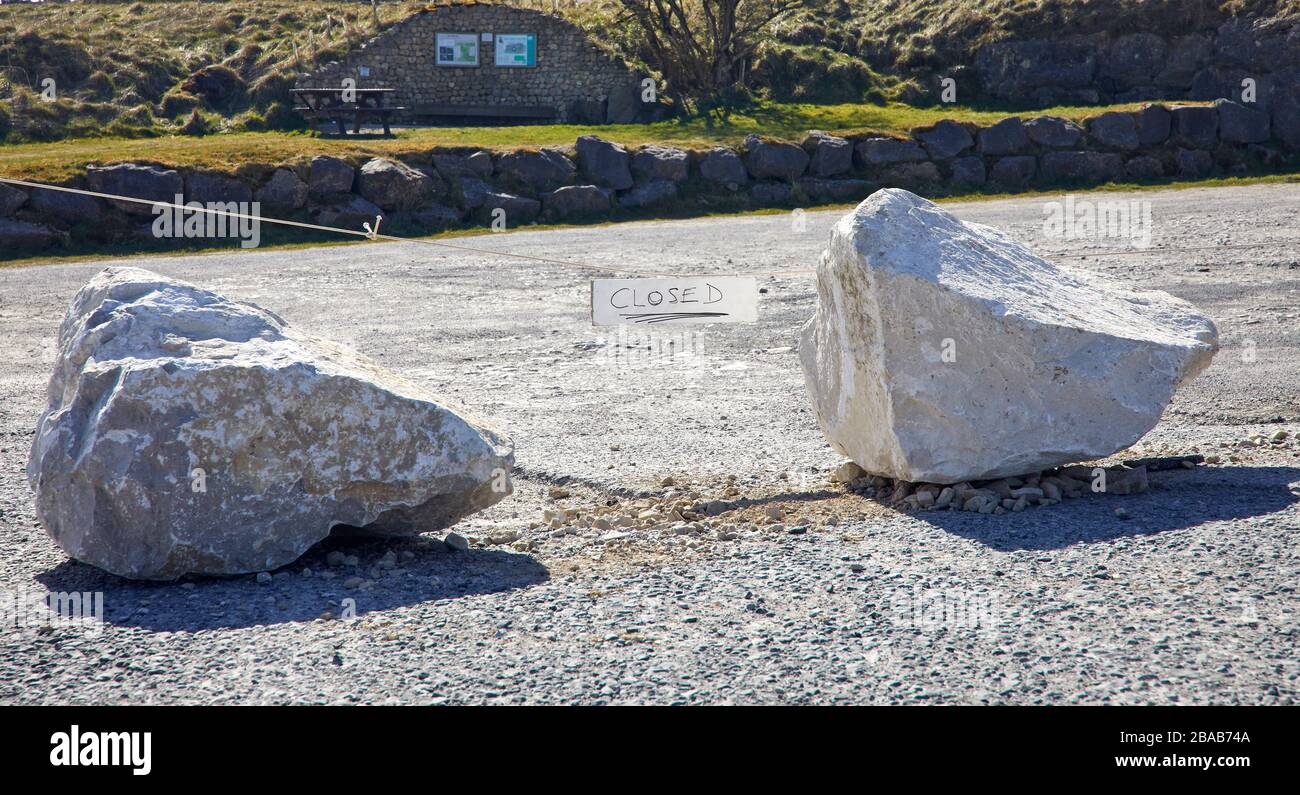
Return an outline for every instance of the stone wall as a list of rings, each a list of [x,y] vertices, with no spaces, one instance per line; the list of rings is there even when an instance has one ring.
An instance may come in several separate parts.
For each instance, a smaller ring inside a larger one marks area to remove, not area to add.
[[[976,52],[974,75],[983,93],[997,99],[1040,106],[1162,100],[1211,101],[1222,98],[1243,103],[1243,80],[1250,77],[1257,85],[1254,106],[1269,113],[1288,134],[1300,137],[1300,29],[1283,20],[1263,20],[1235,17],[1215,28],[1187,31],[1176,37],[1141,31],[1041,39],[1006,40],[985,45]]]
[[[382,214],[387,230],[409,235],[502,222],[509,228],[533,222],[640,217],[763,207],[802,207],[859,201],[880,187],[903,187],[928,196],[1202,178],[1295,169],[1300,162],[1300,147],[1286,145],[1295,129],[1278,129],[1261,110],[1222,100],[1210,105],[1148,105],[1134,112],[1106,112],[1077,124],[1057,117],[1008,118],[984,127],[949,120],[914,129],[905,138],[864,135],[847,138],[812,131],[798,143],[751,137],[741,146],[692,151],[657,144],[631,149],[587,135],[570,147],[494,151],[469,149],[434,150],[397,159],[317,157],[284,164],[244,164],[238,176],[186,172],[138,164],[92,166],[73,184],[99,192],[167,202],[182,191],[187,201],[259,201],[264,215],[356,230]],[[150,236],[151,208],[50,191],[19,189],[0,184],[0,253],[46,248],[70,241],[84,244]]]
[[[358,87],[396,88],[394,104],[411,109],[399,121],[414,121],[418,106],[431,104],[547,106],[554,109],[558,121],[585,123],[630,123],[644,112],[640,98],[640,76],[621,61],[600,49],[579,28],[556,16],[511,6],[478,3],[433,7],[415,14],[348,54],[346,58],[300,78],[297,87],[337,87],[344,78],[355,78]],[[436,63],[437,33],[490,34],[536,34],[536,67],[496,66],[494,43],[480,40],[478,66],[447,66]]]

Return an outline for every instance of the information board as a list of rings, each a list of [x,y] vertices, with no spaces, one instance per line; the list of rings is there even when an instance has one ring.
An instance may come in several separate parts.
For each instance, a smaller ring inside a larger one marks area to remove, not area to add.
[[[495,60],[496,66],[509,67],[532,67],[536,65],[536,34],[496,34]]]
[[[479,38],[477,34],[471,33],[438,33],[436,37],[437,64],[443,66],[479,66]]]

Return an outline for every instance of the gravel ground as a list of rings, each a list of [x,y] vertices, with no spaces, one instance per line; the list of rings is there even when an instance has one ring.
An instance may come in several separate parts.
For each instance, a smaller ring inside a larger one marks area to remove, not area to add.
[[[0,269],[0,591],[103,591],[106,617],[102,627],[0,627],[0,703],[1297,703],[1297,582],[1300,578],[1300,355],[1299,186],[1279,185],[1119,194],[1153,203],[1154,249],[1123,256],[1124,241],[1044,239],[1042,198],[949,205],[962,217],[999,226],[1078,265],[1170,291],[1199,305],[1219,323],[1224,347],[1207,373],[1186,388],[1133,455],[1218,455],[1218,464],[1151,474],[1151,490],[1138,496],[1089,496],[1006,515],[898,511],[829,482],[840,461],[814,426],[794,351],[796,329],[814,310],[810,278],[764,278],[759,323],[659,331],[649,341],[590,326],[586,272],[423,246],[392,244],[138,260],[134,263],[265,305],[302,327],[346,343],[498,422],[517,444],[517,493],[457,528],[471,549],[455,552],[434,536],[392,543],[328,541],[274,575],[139,585],[69,561],[38,527],[23,470],[53,358],[53,336],[69,298],[102,263]],[[643,223],[470,238],[464,243],[506,251],[685,273],[812,267],[838,212],[811,212],[799,223],[785,215]],[[669,492],[671,500],[728,499],[737,509],[706,521],[663,527],[582,527],[558,514],[632,516]],[[1280,430],[1292,435],[1277,443],[1249,441]]]

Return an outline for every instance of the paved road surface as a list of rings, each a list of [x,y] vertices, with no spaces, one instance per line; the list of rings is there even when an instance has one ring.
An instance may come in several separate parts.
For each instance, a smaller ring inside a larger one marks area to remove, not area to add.
[[[457,528],[475,539],[517,530],[522,540],[454,554],[430,538],[392,544],[327,542],[262,585],[250,577],[136,585],[68,561],[36,524],[23,470],[53,358],[52,338],[67,302],[89,275],[109,262],[0,270],[0,590],[103,591],[107,618],[98,634],[72,627],[0,629],[0,703],[555,703],[1296,703],[1300,698],[1297,584],[1300,580],[1300,444],[1240,447],[1250,434],[1300,430],[1300,187],[1283,185],[1086,196],[1152,201],[1153,249],[1119,256],[1126,240],[1044,238],[1042,198],[951,205],[962,217],[1006,228],[1045,251],[1090,257],[1069,262],[1187,297],[1218,321],[1225,346],[1210,369],[1179,396],[1139,453],[1217,453],[1223,464],[1155,475],[1151,492],[1135,497],[1097,496],[1004,516],[938,513],[905,514],[835,489],[825,476],[839,461],[820,436],[807,405],[792,345],[815,300],[810,278],[765,279],[759,323],[629,338],[589,325],[587,272],[405,244],[136,260],[137,264],[265,305],[306,329],[345,342],[495,420],[515,438],[520,469],[516,496]],[[468,238],[467,245],[689,274],[813,266],[836,212],[813,212],[800,224],[787,215],[644,223]],[[634,504],[671,475],[679,490],[719,497],[732,487],[759,512],[774,504],[810,530],[796,536],[737,519],[698,534],[644,533],[605,543],[599,530],[559,536],[538,525],[547,508]],[[325,555],[333,549],[358,558],[359,566],[330,567]],[[574,495],[556,502],[547,493],[558,482]],[[354,598],[357,618],[333,621],[347,606]],[[369,581],[363,589],[342,585],[352,575]]]

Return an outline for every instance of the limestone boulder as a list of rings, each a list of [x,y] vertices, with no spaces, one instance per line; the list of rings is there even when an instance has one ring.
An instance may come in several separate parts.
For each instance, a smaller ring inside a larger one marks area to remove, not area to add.
[[[1129,159],[1125,164],[1125,175],[1131,178],[1141,180],[1159,179],[1163,174],[1164,169],[1160,160],[1152,156],[1144,155],[1139,155]]]
[[[1040,164],[1040,176],[1051,182],[1061,181],[1065,182],[1098,183],[1115,180],[1123,174],[1123,159],[1119,154],[1087,151],[1054,151],[1043,154]]]
[[[0,183],[0,217],[10,216],[26,203],[28,199],[28,194],[22,190],[4,183]]]
[[[1216,145],[1218,138],[1218,118],[1217,109],[1212,106],[1176,106],[1170,109],[1172,116],[1172,136],[1174,143],[1191,148],[1211,149]]]
[[[1120,35],[1112,42],[1098,62],[1098,76],[1116,88],[1124,88],[1149,85],[1164,66],[1166,62],[1167,45],[1164,39],[1152,33],[1137,32]]]
[[[1172,123],[1172,116],[1166,107],[1158,104],[1147,104],[1133,114],[1138,135],[1140,145],[1144,147],[1156,146],[1164,143],[1168,138]]]
[[[443,153],[434,153],[431,159],[433,166],[443,179],[449,183],[454,183],[457,179],[466,177],[477,178],[482,176],[466,156],[454,153]]]
[[[853,163],[853,146],[847,139],[818,131],[811,131],[801,145],[810,156],[807,173],[812,178],[832,178],[851,170]]]
[[[0,249],[8,250],[43,249],[67,241],[67,235],[43,224],[29,222],[11,218],[0,218]]]
[[[977,74],[986,92],[1003,99],[1020,100],[1035,98],[1037,89],[1049,88],[1055,90],[1084,88],[1092,84],[1097,68],[1096,51],[1089,42],[1081,40],[1043,39],[999,41],[984,45],[976,53],[975,65]]]
[[[186,179],[186,201],[198,202],[203,204],[216,203],[223,204],[233,202],[245,203],[253,201],[253,190],[240,180],[222,175],[221,174],[197,173],[190,173]]]
[[[486,223],[491,223],[500,218],[509,229],[537,220],[542,208],[542,203],[538,200],[509,193],[492,191],[483,196],[482,204],[476,210],[479,218]]]
[[[914,138],[921,143],[932,159],[939,160],[952,158],[974,145],[974,139],[965,125],[949,120],[942,120],[930,126],[913,131]]]
[[[1198,179],[1210,176],[1214,169],[1214,159],[1211,152],[1204,150],[1188,149],[1179,147],[1175,153],[1175,161],[1179,177],[1191,179]]]
[[[778,181],[761,181],[753,184],[750,193],[752,200],[759,205],[769,205],[784,204],[790,201],[794,193],[794,189],[790,183]]]
[[[382,217],[387,214],[376,205],[360,196],[353,194],[342,198],[340,201],[322,206],[314,214],[316,223],[326,226],[358,230],[364,229],[363,224],[371,224],[373,229],[376,217]]]
[[[950,166],[952,182],[961,186],[977,186],[985,183],[987,175],[983,160],[977,156],[966,156],[953,159]]]
[[[542,196],[542,213],[547,220],[559,220],[589,218],[607,213],[611,206],[610,190],[593,185],[576,185],[563,187]]]
[[[341,159],[324,155],[318,155],[311,160],[308,185],[310,194],[324,196],[351,192],[356,176],[356,169]]]
[[[1124,112],[1107,112],[1087,120],[1087,129],[1089,137],[1099,146],[1124,150],[1136,150],[1139,145],[1139,137],[1135,119],[1132,114]]]
[[[1030,140],[1040,146],[1050,148],[1071,148],[1078,144],[1083,135],[1082,129],[1073,122],[1059,117],[1047,116],[1042,116],[1031,119],[1024,124],[1024,128]]]
[[[1216,326],[1187,303],[1164,293],[1113,282],[1099,274],[1050,263],[1002,231],[960,220],[933,203],[901,189],[879,190],[837,223],[818,269],[818,308],[801,332],[800,357],[815,414],[832,447],[872,473],[913,481],[947,483],[1009,476],[1106,456],[1130,446],[1154,426],[1177,388],[1207,367],[1218,346]]]
[[[521,151],[511,152],[501,156],[497,163],[497,170],[503,177],[535,192],[547,192],[566,184],[571,181],[577,170],[573,162],[560,151],[553,149],[542,149],[537,151]]]
[[[436,191],[436,185],[430,176],[405,164],[380,158],[374,158],[363,165],[357,176],[357,192],[369,201],[386,210],[395,211],[415,209],[430,199]]]
[[[46,218],[62,222],[69,225],[89,225],[98,223],[103,215],[102,205],[98,199],[80,194],[37,188],[32,191],[28,201],[28,207]]]
[[[622,207],[632,209],[653,206],[674,200],[678,197],[677,183],[669,179],[656,179],[639,185],[619,196],[618,203]]]
[[[282,211],[293,211],[306,206],[309,195],[309,186],[291,169],[281,168],[275,170],[269,180],[254,193],[254,198],[265,208]]]
[[[509,439],[416,385],[344,347],[300,331],[270,311],[143,270],[111,267],[92,278],[75,297],[58,331],[58,358],[48,388],[48,406],[37,427],[27,474],[36,495],[37,514],[50,535],[73,558],[128,578],[170,580],[188,574],[223,575],[263,571],[286,565],[332,532],[389,536],[437,530],[508,495],[513,451]]]
[[[859,200],[869,194],[873,184],[866,180],[856,179],[832,179],[808,177],[797,180],[796,184],[803,196],[813,201],[828,202],[841,202],[855,200]]]
[[[855,160],[861,167],[870,167],[893,164],[923,161],[927,159],[926,151],[914,141],[891,138],[878,137],[865,139],[856,145],[854,152]]]
[[[484,181],[476,177],[466,176],[458,179],[456,185],[459,189],[456,193],[456,197],[460,204],[467,209],[476,209],[482,206],[488,195],[493,192],[492,187]]]
[[[748,182],[748,174],[744,162],[735,151],[725,147],[715,147],[707,152],[701,159],[699,165],[700,174],[705,180],[722,185],[731,190],[735,190]]]
[[[1028,155],[1015,155],[998,159],[991,168],[988,176],[990,180],[1007,187],[1022,187],[1026,185],[1034,178],[1037,168],[1037,163],[1035,157]]]
[[[1029,137],[1020,118],[1012,117],[1000,121],[988,127],[980,129],[977,136],[977,147],[979,152],[986,155],[1013,155],[1027,151],[1030,147]]]
[[[130,197],[155,202],[173,203],[184,191],[184,179],[178,171],[155,166],[126,163],[107,166],[88,166],[86,180],[90,190],[101,193]],[[153,216],[153,205],[136,202],[113,202],[120,209],[131,214]]]
[[[810,160],[808,153],[801,147],[787,142],[763,139],[756,135],[749,135],[746,140],[746,148],[745,163],[749,173],[755,179],[774,179],[791,182],[801,176],[807,167]]]
[[[1270,136],[1270,117],[1266,111],[1221,98],[1214,103],[1218,112],[1219,136],[1222,141],[1229,143],[1259,143],[1267,140]]]
[[[631,158],[631,169],[638,182],[652,182],[658,180],[665,180],[676,182],[686,179],[689,173],[689,157],[687,152],[681,149],[659,145],[647,145],[638,150]]]
[[[577,139],[576,146],[579,168],[584,176],[593,184],[617,190],[629,189],[634,183],[630,167],[630,157],[625,148],[618,144],[604,140],[596,136],[582,136]]]

